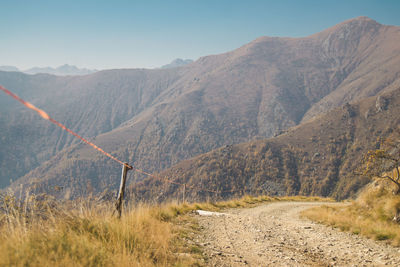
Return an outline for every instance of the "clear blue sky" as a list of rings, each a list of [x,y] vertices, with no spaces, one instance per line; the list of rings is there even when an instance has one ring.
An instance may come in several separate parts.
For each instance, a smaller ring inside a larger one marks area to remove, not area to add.
[[[113,68],[135,68],[139,67],[152,68],[168,63],[177,57],[196,59],[202,56],[221,53],[232,50],[261,36],[289,36],[293,37],[306,36],[327,28],[345,20],[359,16],[367,16],[383,24],[400,25],[400,0],[259,0],[162,0],[158,1],[112,0],[0,0],[0,65],[12,65],[24,69],[34,66],[50,66],[55,67],[66,63],[82,67],[102,69]]]

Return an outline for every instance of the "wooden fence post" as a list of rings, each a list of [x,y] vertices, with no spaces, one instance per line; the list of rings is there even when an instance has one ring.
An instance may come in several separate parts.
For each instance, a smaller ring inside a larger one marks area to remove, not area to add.
[[[183,186],[183,203],[185,203],[185,199],[186,187],[186,183],[184,183]]]
[[[118,213],[118,218],[120,218],[122,213],[122,203],[124,195],[126,182],[126,178],[128,170],[132,169],[132,167],[128,168],[129,164],[125,163],[122,168],[121,180],[118,195],[116,205],[116,209]]]

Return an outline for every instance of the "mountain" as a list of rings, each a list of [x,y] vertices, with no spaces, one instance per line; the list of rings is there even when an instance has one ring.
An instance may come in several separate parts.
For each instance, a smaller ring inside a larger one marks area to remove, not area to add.
[[[63,77],[46,74],[28,75],[17,72],[0,72],[0,83],[31,103],[47,111],[53,117],[90,140],[94,139],[98,135],[112,130],[149,107],[165,86],[174,82],[181,74],[175,70],[116,70],[102,71],[86,76],[75,76]],[[76,138],[41,118],[14,100],[1,93],[0,100],[0,158],[0,187],[8,186],[11,179],[14,181],[61,151],[79,142]]]
[[[85,75],[97,72],[97,70],[92,70],[84,68],[81,69],[71,65],[66,64],[56,68],[46,67],[35,67],[25,70],[20,70],[16,67],[12,66],[0,66],[0,71],[15,72],[22,72],[28,74],[51,74],[60,76],[77,75]]]
[[[13,66],[0,66],[0,71],[7,71],[12,72],[10,71],[18,72],[19,70],[19,69]]]
[[[162,69],[169,68],[173,68],[180,67],[184,66],[193,62],[193,60],[189,59],[182,59],[178,58],[174,60],[171,63],[164,65],[161,67]]]
[[[29,74],[33,74],[44,73],[62,76],[73,75],[85,75],[93,73],[97,71],[98,70],[92,70],[84,68],[81,69],[75,66],[66,64],[56,68],[46,67],[34,67],[24,71],[22,72]]]
[[[35,104],[49,111],[52,116],[119,158],[149,172],[160,171],[179,162],[223,146],[271,137],[289,128],[308,121],[334,108],[368,97],[392,91],[398,88],[400,83],[400,27],[382,25],[366,17],[360,17],[342,23],[324,31],[304,38],[290,38],[262,37],[233,51],[218,55],[204,57],[188,65],[178,68],[151,70],[111,70],[80,77],[59,77],[42,75],[31,77],[9,73],[0,76],[0,82],[9,89],[21,90]],[[88,188],[96,192],[114,188],[118,184],[120,166],[111,162],[88,147],[81,144],[60,130],[41,122],[32,127],[33,114],[21,108],[11,112],[12,100],[0,99],[0,111],[7,111],[2,121],[7,121],[4,130],[14,129],[5,135],[0,158],[7,158],[14,154],[13,160],[8,159],[1,169],[1,178],[4,186],[13,174],[13,179],[24,176],[13,184],[14,189],[20,182],[25,186],[34,181],[43,187],[62,186],[71,190],[66,196],[75,197]],[[140,180],[144,177],[136,174],[130,181]],[[32,155],[38,155],[32,164]]]
[[[221,192],[216,197],[227,198],[246,194],[255,195],[265,194],[272,195],[307,195],[330,196],[339,199],[344,199],[354,195],[358,189],[370,181],[366,178],[355,174],[368,150],[378,149],[380,143],[390,137],[393,140],[400,139],[400,88],[394,91],[383,95],[362,100],[354,104],[348,104],[333,110],[324,115],[292,128],[277,137],[230,146],[223,147],[182,162],[171,168],[158,174],[159,179],[149,177],[129,188],[131,196],[141,201],[162,201],[181,198],[183,189],[182,185],[186,184],[186,200],[200,200],[215,199],[215,192]]]

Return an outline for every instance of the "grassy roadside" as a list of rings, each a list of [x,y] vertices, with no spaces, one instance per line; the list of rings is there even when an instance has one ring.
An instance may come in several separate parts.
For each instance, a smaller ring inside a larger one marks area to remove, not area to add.
[[[400,196],[392,194],[391,184],[383,181],[379,181],[368,185],[355,201],[346,206],[331,207],[327,206],[312,208],[303,212],[302,215],[314,221],[338,228],[344,231],[348,231],[354,234],[360,234],[375,240],[384,240],[394,246],[400,246],[400,224],[393,222],[392,220],[395,214],[400,208]]]
[[[48,199],[34,199],[19,207],[10,199],[3,199],[3,205],[4,213],[0,215],[0,266],[147,266],[194,266],[198,260],[196,255],[190,252],[190,248],[185,247],[180,236],[191,227],[191,223],[186,223],[184,217],[179,217],[173,205],[153,206],[143,205],[127,208],[120,220],[113,216],[113,205],[81,201],[77,203],[65,203],[61,204]]]
[[[171,203],[158,206],[141,205],[126,208],[120,221],[113,214],[113,205],[86,200],[72,203],[60,203],[48,198],[44,195],[27,198],[24,203],[17,203],[12,197],[1,195],[0,200],[0,266],[145,266],[199,266],[203,265],[202,251],[197,245],[190,241],[198,231],[198,227],[194,218],[189,214],[194,210],[199,209],[215,211],[228,208],[240,208],[254,206],[261,203],[279,201],[327,201],[326,199],[301,197],[284,197],[278,198],[265,196],[255,197],[247,196],[239,199],[215,203],[203,203],[183,204]]]

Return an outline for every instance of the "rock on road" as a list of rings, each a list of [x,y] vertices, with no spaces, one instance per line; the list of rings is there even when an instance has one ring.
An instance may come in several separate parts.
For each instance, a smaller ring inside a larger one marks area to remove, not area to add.
[[[300,218],[299,213],[304,210],[313,206],[330,205],[334,204],[311,202],[277,202],[251,208],[241,209],[234,209],[225,211],[223,216],[196,216],[202,229],[202,233],[198,240],[208,257],[207,264],[211,266],[384,266],[400,266],[400,248],[391,247],[383,242],[378,242],[312,222],[306,219]]]

